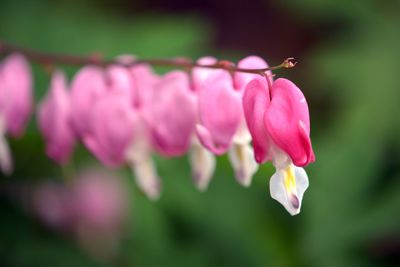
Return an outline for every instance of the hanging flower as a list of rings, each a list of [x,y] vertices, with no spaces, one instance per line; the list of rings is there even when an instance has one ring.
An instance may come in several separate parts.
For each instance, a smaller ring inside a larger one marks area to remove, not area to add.
[[[256,161],[262,163],[272,159],[272,161],[277,170],[270,180],[270,186],[271,196],[278,201],[287,209],[290,214],[294,215],[300,212],[302,198],[304,193],[308,186],[308,178],[306,173],[301,167],[305,166],[314,161],[315,157],[311,146],[309,114],[306,99],[298,87],[287,79],[278,79],[272,85],[270,93],[265,79],[257,78],[252,81],[246,86],[246,90],[243,99],[243,106],[247,124],[252,135]]]
[[[0,65],[0,167],[4,174],[11,174],[13,167],[12,159],[7,140],[5,136],[7,133],[16,137],[20,137],[23,133],[29,118],[32,108],[33,99],[32,98],[32,80],[30,67],[24,56],[17,54],[10,54]]]
[[[124,94],[116,92],[109,92],[100,99],[97,102],[93,107],[91,114],[88,119],[88,133],[83,136],[83,141],[87,148],[105,165],[109,167],[119,167],[125,163],[125,157],[127,149],[134,138],[134,129],[137,115],[133,111],[129,98]]]
[[[161,193],[162,183],[155,166],[152,156],[153,151],[155,150],[151,132],[151,126],[149,123],[149,115],[155,94],[155,86],[159,80],[159,76],[155,75],[150,67],[144,64],[134,65],[128,70],[133,80],[132,95],[133,111],[136,115],[135,124],[133,128],[134,134],[133,132],[134,137],[126,151],[125,158],[133,173],[137,184],[140,189],[149,199],[154,200],[159,199]]]
[[[251,137],[247,127],[241,105],[241,100],[245,86],[250,80],[255,78],[256,74],[242,73],[235,73],[231,75],[226,71],[195,68],[193,72],[193,84],[198,87],[199,103],[199,122],[196,127],[198,137],[202,145],[214,153],[220,155],[228,152],[229,159],[234,170],[237,181],[244,186],[249,186],[253,176],[259,167],[254,160],[253,152],[250,145]],[[238,68],[264,68],[268,66],[260,57],[250,56],[238,62]],[[217,61],[211,57],[201,58],[200,64],[212,64]]]
[[[73,108],[71,115],[72,125],[75,131],[79,137],[83,136],[84,134],[88,132],[89,125],[88,123],[91,112],[95,103],[106,93],[107,89],[107,85],[104,79],[103,72],[101,68],[93,66],[85,66],[76,74],[71,84],[71,104]]]
[[[38,120],[39,128],[45,139],[46,143],[46,152],[48,156],[60,164],[64,164],[67,163],[73,150],[76,140],[74,132],[71,126],[71,106],[70,97],[67,89],[66,78],[63,72],[57,70],[53,75],[48,93],[44,100],[40,103],[38,111]]]
[[[190,90],[188,75],[182,71],[173,71],[166,74],[159,80],[154,89],[155,93],[148,109],[146,118],[151,127],[152,139],[156,149],[161,155],[168,156],[179,156],[185,154],[189,147],[194,130],[196,119],[196,100],[194,92]]]

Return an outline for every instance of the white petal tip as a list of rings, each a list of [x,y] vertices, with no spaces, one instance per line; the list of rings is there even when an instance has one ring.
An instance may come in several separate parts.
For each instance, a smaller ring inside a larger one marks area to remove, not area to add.
[[[283,206],[284,206],[288,213],[293,216],[298,215],[300,212],[300,203],[297,197],[293,196],[294,197],[292,200],[292,198],[288,201],[282,201],[275,196],[271,194],[271,197],[277,201]]]
[[[136,163],[131,166],[135,176],[136,182],[139,188],[149,199],[154,201],[159,199],[161,194],[162,186],[162,181],[158,176],[154,165],[150,158],[147,158],[146,160]]]
[[[296,215],[300,213],[302,199],[304,193],[308,187],[308,178],[306,172],[302,168],[291,165],[282,169],[277,169],[276,173],[271,177],[270,184],[270,191],[271,197],[281,203],[285,208],[292,216]]]
[[[236,171],[235,172],[235,177],[238,183],[244,187],[250,187],[251,183],[252,177],[251,175],[246,175],[246,172],[240,169]]]
[[[204,175],[198,172],[194,172],[192,175],[192,178],[193,182],[198,190],[201,192],[205,192],[208,188],[209,183],[209,179],[205,179]]]
[[[244,187],[249,187],[251,184],[252,178],[258,169],[258,165],[255,161],[253,151],[249,143],[245,143],[243,144],[234,144],[229,151],[228,155],[232,166],[235,171],[235,177],[238,183]]]
[[[139,184],[140,189],[146,196],[146,197],[152,201],[156,201],[160,198],[161,194],[161,183],[159,178],[158,177],[151,182]]]
[[[9,176],[12,174],[13,170],[13,162],[10,150],[8,144],[8,143],[4,135],[2,136],[0,136],[0,168],[3,174],[7,176]]]

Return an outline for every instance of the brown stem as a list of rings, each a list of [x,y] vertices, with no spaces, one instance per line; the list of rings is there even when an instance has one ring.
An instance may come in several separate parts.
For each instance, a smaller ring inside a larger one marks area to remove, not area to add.
[[[219,69],[223,69],[232,72],[240,72],[257,74],[265,76],[265,72],[283,68],[291,68],[295,66],[297,62],[293,62],[294,58],[287,58],[280,64],[269,68],[253,69],[238,68],[231,64],[226,64],[226,61],[219,61],[214,64],[200,64],[191,60],[186,58],[164,59],[139,59],[133,60],[128,63],[119,62],[115,60],[106,60],[96,55],[90,56],[80,56],[67,54],[51,53],[46,53],[8,43],[0,40],[0,54],[5,53],[11,53],[16,52],[22,54],[29,59],[44,65],[53,64],[58,64],[79,66],[91,64],[93,65],[106,66],[112,64],[122,65],[123,66],[128,67],[140,64],[145,64],[161,66],[165,66],[178,67],[186,69],[191,69],[195,67]]]

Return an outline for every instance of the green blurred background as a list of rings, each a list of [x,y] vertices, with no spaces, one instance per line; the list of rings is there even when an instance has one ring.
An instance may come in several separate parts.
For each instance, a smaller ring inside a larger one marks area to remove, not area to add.
[[[398,103],[400,99],[400,1],[296,0],[271,1],[202,1],[198,0],[142,1],[46,1],[0,0],[0,39],[44,51],[83,54],[97,52],[107,57],[128,53],[143,57],[162,57],[187,56],[193,59],[207,54],[230,60],[236,60],[251,54],[262,56],[272,65],[292,55],[300,62],[294,69],[277,71],[277,75],[291,79],[302,88],[309,102],[312,125],[312,138],[317,160],[307,168],[311,185],[305,195],[301,214],[292,218],[281,205],[269,197],[268,181],[274,170],[269,163],[261,167],[248,190],[235,183],[232,170],[225,156],[218,159],[217,169],[208,191],[201,193],[192,186],[187,159],[157,159],[158,170],[165,183],[161,200],[154,204],[139,193],[128,169],[118,171],[131,194],[130,220],[121,242],[121,249],[111,262],[94,259],[80,249],[71,238],[48,229],[31,216],[16,199],[5,192],[8,188],[48,178],[61,179],[61,170],[44,156],[44,144],[33,119],[23,139],[10,141],[17,169],[12,178],[0,177],[0,266],[217,266],[400,266],[400,111]],[[41,67],[34,65],[36,98],[41,98],[47,89],[48,77]],[[77,169],[96,162],[82,147],[74,155],[74,164]],[[77,68],[66,67],[71,78]]]

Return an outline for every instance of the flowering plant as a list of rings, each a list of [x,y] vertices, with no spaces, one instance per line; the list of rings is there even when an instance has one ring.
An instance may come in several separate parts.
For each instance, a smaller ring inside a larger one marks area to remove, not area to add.
[[[299,213],[304,192],[308,186],[308,177],[303,167],[315,160],[310,138],[310,123],[307,102],[299,88],[289,80],[281,78],[274,80],[271,71],[281,68],[292,68],[295,64],[290,57],[279,65],[270,68],[263,59],[255,56],[246,57],[236,64],[210,57],[204,57],[195,62],[184,58],[166,60],[152,59],[144,60],[125,55],[112,60],[104,60],[97,57],[83,57],[55,54],[46,54],[0,42],[0,53],[9,54],[0,64],[0,167],[5,174],[12,173],[12,162],[6,136],[21,136],[34,106],[32,94],[33,82],[28,60],[52,67],[56,64],[66,64],[82,66],[69,84],[61,69],[53,70],[48,93],[37,107],[38,126],[46,142],[46,154],[60,165],[67,164],[77,142],[81,142],[104,166],[114,169],[127,164],[132,169],[139,188],[152,200],[160,198],[162,184],[151,156],[156,153],[168,158],[188,154],[192,170],[192,179],[200,191],[206,189],[215,169],[215,156],[228,154],[237,182],[248,187],[259,165],[271,160],[277,170],[270,180],[270,195],[278,201],[293,215]],[[163,65],[182,68],[185,70],[173,70],[163,75],[153,72],[151,65]]]

